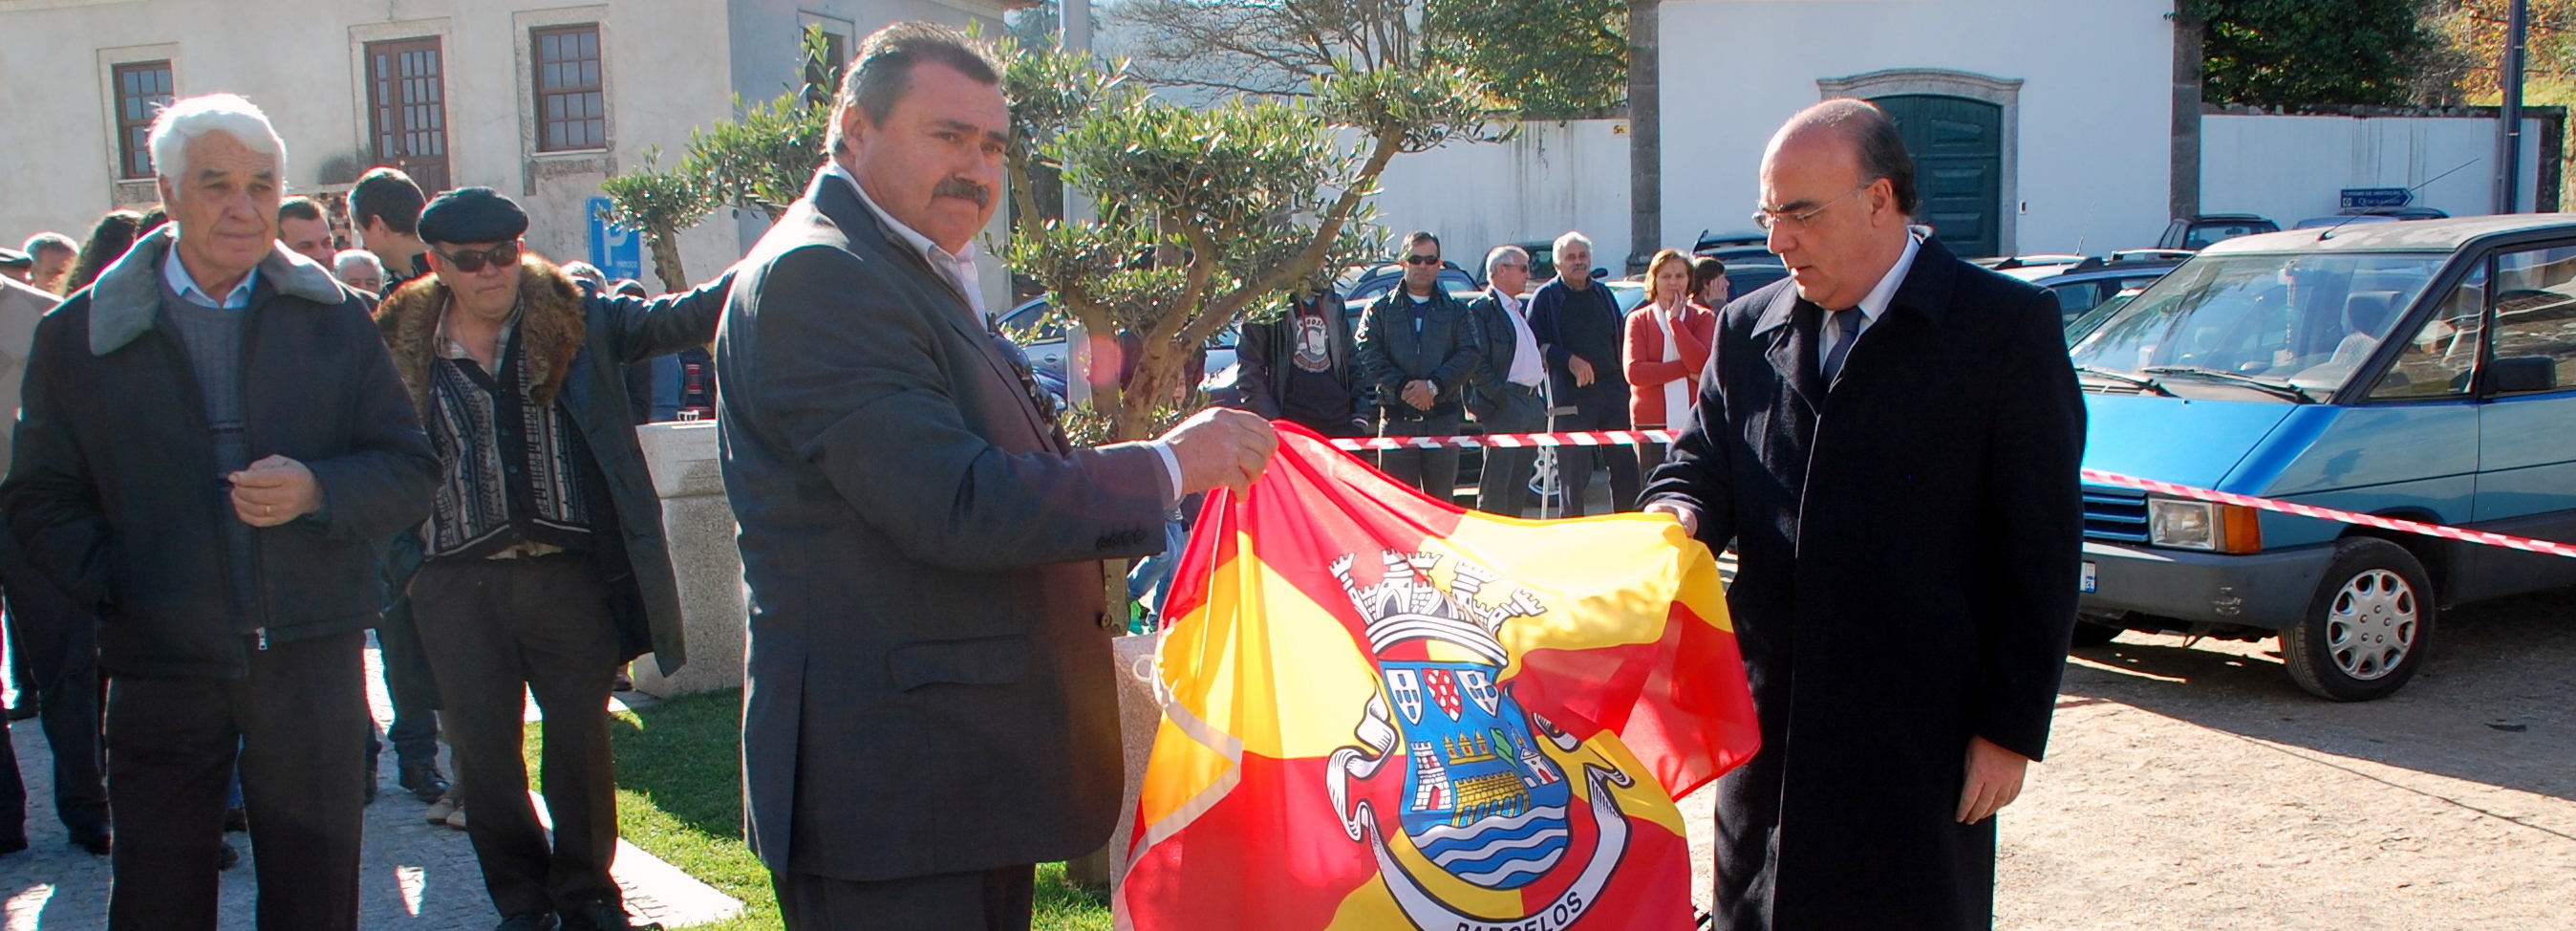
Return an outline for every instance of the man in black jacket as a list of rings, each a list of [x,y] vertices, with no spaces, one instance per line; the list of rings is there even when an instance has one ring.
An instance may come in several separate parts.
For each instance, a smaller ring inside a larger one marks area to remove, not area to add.
[[[1715,914],[1728,931],[1827,928],[1983,929],[1992,925],[1997,810],[2015,800],[2028,763],[2042,756],[2075,616],[2082,516],[2078,477],[2086,415],[2054,303],[2043,290],[1967,264],[1907,223],[1918,204],[1912,163],[1891,120],[1868,103],[1837,99],[1800,113],[1774,137],[1761,165],[1762,223],[1793,276],[1728,304],[1696,406],[1649,491],[1646,510],[1673,515],[1712,548],[1735,544],[1742,566],[1727,595],[1763,735],[1759,754],[1718,782]]]
[[[1442,262],[1440,242],[1429,232],[1412,232],[1405,239],[1403,282],[1364,311],[1356,352],[1363,379],[1373,389],[1383,416],[1381,436],[1449,436],[1458,434],[1463,420],[1462,402],[1479,355],[1476,328],[1465,307],[1437,284]],[[1451,501],[1456,484],[1460,453],[1456,447],[1391,450],[1383,454],[1380,468],[1396,481],[1417,487],[1441,501]]]
[[[1571,406],[1576,413],[1555,419],[1553,429],[1567,431],[1625,430],[1630,426],[1628,385],[1623,372],[1624,318],[1609,290],[1591,279],[1592,242],[1578,232],[1568,232],[1554,242],[1553,261],[1559,275],[1532,295],[1528,321],[1545,352],[1554,384],[1553,402],[1560,409]],[[1612,512],[1634,510],[1640,489],[1639,465],[1634,446],[1614,445],[1594,448],[1558,447],[1557,464],[1567,517],[1583,517],[1595,449],[1610,471]]]
[[[1314,285],[1291,297],[1277,320],[1243,323],[1237,346],[1237,387],[1244,408],[1269,420],[1286,419],[1328,437],[1359,437],[1369,432],[1368,385],[1356,374],[1354,338],[1340,296],[1327,285]]]
[[[655,301],[585,293],[568,274],[521,248],[528,216],[506,197],[477,186],[444,193],[423,212],[419,225],[434,273],[387,296],[376,314],[397,371],[432,439],[441,478],[432,517],[401,550],[426,558],[408,585],[412,615],[433,669],[463,789],[467,826],[504,931],[544,931],[558,920],[570,931],[627,931],[620,890],[608,873],[618,834],[606,706],[616,669],[648,648],[667,674],[685,662],[675,577],[661,531],[660,509],[631,420],[622,367],[713,339],[731,275],[695,291]],[[544,784],[552,841],[528,801],[521,696],[532,693],[544,713]]]
[[[107,723],[110,808],[115,828],[109,926],[116,931],[214,927],[225,792],[238,764],[258,864],[260,929],[352,929],[357,924],[363,731],[368,725],[361,650],[381,607],[376,543],[428,514],[436,461],[362,301],[316,264],[277,245],[274,226],[285,175],[285,149],[256,106],[228,94],[182,100],[161,112],[148,136],[171,223],[143,239],[91,286],[40,323],[26,376],[10,474],[0,494],[13,533],[33,568],[99,617],[100,661],[111,677]]]

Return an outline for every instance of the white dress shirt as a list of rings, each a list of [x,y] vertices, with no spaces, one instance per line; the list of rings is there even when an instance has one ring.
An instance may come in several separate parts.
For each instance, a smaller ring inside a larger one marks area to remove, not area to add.
[[[1517,297],[1498,290],[1489,289],[1510,320],[1514,331],[1516,350],[1506,379],[1511,383],[1534,388],[1541,384],[1545,376],[1544,357],[1526,320],[1526,308]]]
[[[258,278],[258,270],[255,266],[220,302],[200,287],[184,268],[174,245],[163,261],[163,274],[166,284],[182,298],[205,307],[227,310],[245,309],[249,306],[254,286]]]
[[[962,293],[973,316],[974,327],[979,330],[989,330],[989,319],[983,304],[977,268],[974,261],[979,248],[971,241],[956,253],[948,252],[919,232],[892,217],[876,204],[856,178],[836,161],[827,161],[823,172],[847,184],[870,211],[908,245],[919,251],[931,267],[945,278]],[[1158,454],[1168,480],[1168,503],[1177,504],[1182,497],[1183,475],[1176,454],[1167,442],[1157,439],[1143,442]]]
[[[1918,235],[1910,235],[1899,259],[1857,306],[1863,316],[1857,332],[1863,334],[1885,312],[1918,254],[1921,241]],[[1829,321],[1821,328],[1818,359],[1828,358],[1840,340],[1840,333]],[[1825,308],[1830,312],[1836,308]]]

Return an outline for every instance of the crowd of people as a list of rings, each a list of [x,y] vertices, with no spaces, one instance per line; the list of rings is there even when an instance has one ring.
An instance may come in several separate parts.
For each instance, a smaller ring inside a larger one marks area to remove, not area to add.
[[[742,741],[747,831],[791,928],[1027,928],[1035,864],[1090,854],[1117,821],[1122,767],[1103,563],[1170,549],[1169,517],[1188,496],[1258,480],[1287,421],[1328,436],[1423,436],[1651,427],[1676,431],[1672,446],[1566,448],[1555,472],[1566,516],[1581,516],[1596,453],[1615,509],[1659,513],[1742,561],[1729,601],[1765,737],[1761,755],[1720,782],[1719,927],[1978,927],[1991,918],[1994,821],[2040,753],[2073,611],[2082,408],[2046,296],[1961,262],[1918,226],[1911,162],[1886,115],[1862,102],[1827,102],[1794,117],[1765,151],[1760,223],[1793,281],[1735,297],[1717,261],[1664,249],[1644,266],[1645,301],[1623,314],[1580,232],[1553,242],[1554,279],[1532,286],[1530,254],[1509,245],[1484,255],[1485,291],[1465,301],[1443,289],[1438,236],[1405,236],[1402,281],[1349,325],[1339,295],[1311,286],[1240,337],[1239,409],[1205,408],[1154,440],[1073,448],[1020,354],[981,308],[975,242],[996,209],[1010,122],[990,50],[948,27],[901,22],[866,38],[836,97],[824,159],[809,188],[740,263],[710,282],[665,296],[527,250],[525,211],[488,187],[425,194],[396,169],[370,170],[346,198],[356,249],[335,250],[328,204],[284,194],[288,149],[255,104],[228,94],[181,99],[157,115],[149,136],[163,207],[107,214],[83,243],[47,233],[0,257],[0,397],[19,411],[0,495],[0,578],[13,654],[55,754],[57,811],[79,846],[112,857],[111,929],[212,927],[227,826],[250,832],[265,931],[356,926],[360,825],[388,741],[402,788],[469,835],[503,931],[630,928],[609,864],[617,841],[606,705],[625,664],[648,652],[666,673],[687,660],[674,568],[634,424],[683,410],[723,372],[723,469],[750,598]],[[1524,517],[1535,461],[1527,448],[1492,451],[1475,497],[1480,509]],[[1445,501],[1458,487],[1455,448],[1386,453],[1383,471]],[[520,696],[541,705],[547,831],[528,800]],[[393,718],[381,736],[369,716],[361,650],[374,629]]]

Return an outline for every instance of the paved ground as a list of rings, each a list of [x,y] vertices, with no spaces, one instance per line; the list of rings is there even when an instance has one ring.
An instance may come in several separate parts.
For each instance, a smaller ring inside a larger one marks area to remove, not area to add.
[[[483,887],[480,871],[464,831],[428,824],[419,817],[427,807],[393,785],[394,770],[388,749],[378,797],[366,810],[361,913],[362,928],[428,931],[484,931],[500,921]],[[28,785],[30,850],[0,859],[0,915],[6,931],[79,931],[104,927],[109,878],[108,861],[71,846],[51,810],[50,754],[35,721],[8,728]],[[677,928],[739,914],[741,904],[622,841],[614,870],[635,916]],[[224,874],[220,924],[227,929],[253,928],[256,852],[242,833],[227,836],[245,854],[242,864]],[[371,697],[379,724],[391,719],[369,649]]]
[[[2250,644],[2128,634],[2108,646],[2079,650],[2068,669],[2047,763],[2033,767],[2025,794],[2003,817],[1997,925],[2009,929],[2562,929],[2576,926],[2576,592],[2558,592],[2453,612],[2442,620],[2430,665],[2402,693],[2375,703],[2333,704],[2309,697],[2282,673],[2274,641]],[[1705,830],[1712,800],[1705,791],[1683,802],[1693,826]],[[1703,831],[1693,831],[1704,890],[1708,866]]]

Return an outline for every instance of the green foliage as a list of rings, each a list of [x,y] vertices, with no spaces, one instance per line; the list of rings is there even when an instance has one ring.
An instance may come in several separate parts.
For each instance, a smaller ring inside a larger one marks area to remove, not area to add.
[[[1519,0],[1428,0],[1424,12],[1424,31],[1431,39],[1434,59],[1465,68],[1492,87],[1493,94],[1527,117],[1571,115],[1625,103],[1629,46],[1627,0],[1562,0],[1535,4]]]
[[[799,53],[806,82],[773,100],[747,107],[738,94],[732,103],[739,117],[702,129],[692,129],[684,170],[704,177],[715,200],[738,208],[760,210],[774,222],[801,194],[827,156],[825,148],[839,65],[828,60],[825,35],[817,25],[806,28]]]
[[[644,149],[642,169],[603,180],[601,188],[609,203],[604,219],[641,232],[655,260],[655,272],[667,291],[685,290],[691,283],[682,264],[677,241],[679,233],[700,223],[717,205],[702,175],[688,170],[661,171],[656,168],[660,153],[658,147]]]
[[[2419,0],[2182,0],[2183,13],[2205,21],[2203,98],[2212,102],[2274,107],[2353,104],[2392,105],[2408,103],[2413,93],[2416,59],[2433,48],[2435,39],[2419,17]]]

